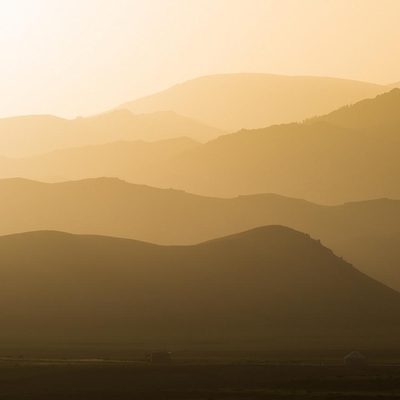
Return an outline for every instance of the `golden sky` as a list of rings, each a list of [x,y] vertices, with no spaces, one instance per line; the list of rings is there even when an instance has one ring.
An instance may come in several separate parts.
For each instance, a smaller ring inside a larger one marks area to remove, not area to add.
[[[0,117],[24,114],[52,114],[67,117],[97,113],[129,100],[161,90],[176,83],[199,76],[216,73],[247,72],[262,72],[293,75],[313,75],[341,77],[381,83],[389,83],[400,80],[400,0],[0,0]]]

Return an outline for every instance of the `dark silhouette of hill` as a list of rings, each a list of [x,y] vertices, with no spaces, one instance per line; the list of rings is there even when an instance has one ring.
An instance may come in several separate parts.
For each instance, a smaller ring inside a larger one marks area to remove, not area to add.
[[[371,100],[361,102],[332,114],[301,124],[278,125],[258,130],[243,130],[233,134],[223,136],[191,151],[181,154],[170,160],[151,175],[147,175],[141,182],[158,187],[171,187],[209,196],[228,197],[244,194],[267,193],[278,193],[285,196],[302,198],[319,203],[332,204],[384,197],[400,198],[400,182],[397,178],[400,173],[400,143],[398,113],[400,106],[399,90],[394,90]],[[363,126],[359,119],[365,115],[367,129],[355,129],[354,126]],[[329,120],[345,125],[352,125],[353,129],[333,124]]]
[[[360,270],[400,291],[400,281],[392,279],[392,270],[399,269],[398,264],[389,260],[400,258],[400,248],[394,241],[385,263],[381,255],[386,251],[385,241],[378,238],[398,234],[400,223],[400,201],[384,199],[345,204],[338,206],[323,206],[300,200],[271,194],[244,196],[228,199],[202,197],[175,190],[166,190],[130,184],[116,179],[98,179],[49,184],[20,179],[0,180],[0,235],[37,230],[56,230],[82,234],[92,234],[121,237],[168,245],[192,244],[265,225],[284,225],[309,234],[355,265]],[[363,238],[368,235],[378,237],[374,246]]]
[[[4,285],[1,292],[0,310],[3,322],[0,337],[3,341],[59,343],[134,343],[147,342],[187,344],[201,342],[235,343],[238,349],[249,341],[259,347],[331,347],[357,344],[363,347],[392,347],[399,331],[400,294],[364,275],[307,235],[279,226],[269,226],[192,246],[164,247],[136,241],[94,236],[77,236],[56,232],[36,232],[0,237],[0,260]]]
[[[126,108],[136,113],[146,113],[158,111],[174,111],[182,115],[202,121],[210,125],[233,131],[243,128],[254,129],[271,125],[299,121],[312,116],[325,114],[347,104],[356,102],[366,98],[373,97],[388,90],[387,86],[349,80],[325,77],[285,76],[268,74],[244,73],[206,76],[185,82],[156,94],[123,104],[120,108]]]
[[[82,146],[103,144],[122,140],[127,141],[141,140],[154,141],[186,136],[196,140],[205,141],[215,138],[223,133],[221,130],[210,127],[200,122],[184,117],[172,112],[160,112],[142,115],[135,115],[127,110],[115,110],[111,112],[91,117],[68,120],[52,116],[39,115],[31,116],[24,116],[0,119],[0,143],[1,155],[12,157],[25,157],[44,153],[59,149]]]

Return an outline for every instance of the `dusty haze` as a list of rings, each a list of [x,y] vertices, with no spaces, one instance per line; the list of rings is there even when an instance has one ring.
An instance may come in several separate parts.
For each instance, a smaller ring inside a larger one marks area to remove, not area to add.
[[[400,26],[398,22],[400,3],[396,0],[279,0],[114,0],[1,0],[0,5],[0,46],[1,50],[0,117],[27,114],[52,114],[64,117],[93,114],[139,97],[154,93],[180,82],[200,76],[218,73],[251,72],[265,72],[288,75],[331,76],[387,84],[399,81],[400,61],[397,53],[400,46]]]

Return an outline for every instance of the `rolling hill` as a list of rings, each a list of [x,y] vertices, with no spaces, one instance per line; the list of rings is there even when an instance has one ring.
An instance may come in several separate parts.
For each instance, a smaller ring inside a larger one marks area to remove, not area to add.
[[[323,115],[344,105],[356,102],[390,90],[385,86],[349,80],[325,77],[287,76],[267,74],[246,73],[206,76],[188,81],[156,94],[123,104],[120,108],[125,108],[137,113],[149,113],[157,111],[173,111],[186,116],[226,130],[234,131],[244,128],[251,129],[262,128],[270,125],[301,121],[306,118],[316,115]]]
[[[0,180],[0,235],[40,230],[56,230],[79,234],[93,234],[120,237],[167,245],[189,245],[265,225],[283,225],[309,234],[369,275],[400,291],[400,281],[394,277],[399,275],[399,265],[394,261],[400,258],[400,242],[393,241],[391,249],[386,258],[381,257],[388,247],[384,240],[377,240],[374,245],[371,240],[366,241],[365,236],[387,237],[396,235],[400,225],[400,201],[384,199],[345,204],[338,206],[323,206],[300,200],[271,194],[244,196],[228,199],[202,197],[175,190],[168,190],[130,184],[116,179],[101,179],[48,184],[20,179]]]
[[[143,115],[135,115],[126,110],[115,110],[111,112],[85,118],[80,117],[72,120],[63,119],[58,117],[41,115],[31,116],[24,116],[0,119],[0,155],[10,157],[25,157],[50,152],[54,150],[83,146],[104,144],[119,141],[133,141],[137,140],[156,141],[186,136],[203,142],[217,137],[225,132],[171,112],[160,112]]]
[[[36,232],[0,237],[0,259],[2,279],[0,310],[2,320],[1,341],[37,343],[176,343],[187,346],[191,344],[213,342],[222,346],[234,346],[239,349],[250,345],[259,348],[322,348],[344,346],[387,348],[398,345],[400,294],[364,275],[307,235],[279,226],[269,226],[191,246],[164,247],[136,241],[94,236],[78,236],[57,232]]]

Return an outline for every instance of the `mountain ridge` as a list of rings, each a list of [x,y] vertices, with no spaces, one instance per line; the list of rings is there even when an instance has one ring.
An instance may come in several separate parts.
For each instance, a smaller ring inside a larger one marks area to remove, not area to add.
[[[27,341],[27,331],[30,343],[53,343],[60,340],[65,343],[97,343],[174,342],[186,346],[199,340],[219,342],[222,348],[228,339],[238,349],[251,345],[260,348],[288,348],[295,339],[299,346],[323,347],[352,346],[357,342],[363,346],[396,346],[400,323],[393,323],[393,317],[400,311],[400,294],[364,275],[307,235],[285,227],[268,226],[191,246],[162,246],[130,240],[100,236],[74,235],[57,232],[34,232],[0,237],[0,258],[3,276],[7,278],[7,285],[2,288],[1,296],[10,301],[0,303],[4,327],[0,333],[1,340]],[[341,286],[341,297],[334,291],[336,286]]]
[[[398,114],[398,110],[400,101],[400,88],[395,88],[388,92],[379,95],[372,99],[365,99],[357,103],[342,107],[325,116],[315,118],[314,122],[324,122],[352,129],[366,129],[371,130],[377,127],[385,125],[400,124],[400,118]]]

